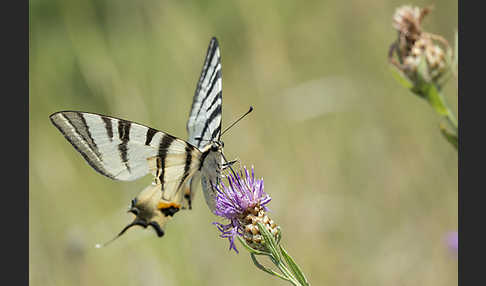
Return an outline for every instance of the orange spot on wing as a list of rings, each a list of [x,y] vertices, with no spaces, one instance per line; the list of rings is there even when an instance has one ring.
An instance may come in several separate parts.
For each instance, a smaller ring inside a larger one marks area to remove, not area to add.
[[[163,210],[161,209],[166,209],[172,207],[174,207],[180,209],[181,205],[177,203],[173,202],[166,203],[164,202],[159,202],[157,206],[158,209]]]

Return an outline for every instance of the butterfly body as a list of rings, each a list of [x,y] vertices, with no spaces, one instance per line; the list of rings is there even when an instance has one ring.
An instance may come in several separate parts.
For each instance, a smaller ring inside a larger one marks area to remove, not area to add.
[[[213,211],[215,206],[214,202],[215,192],[212,186],[219,184],[223,167],[224,160],[223,155],[222,144],[216,141],[212,143],[203,164],[201,167],[201,184],[203,189],[203,193],[207,204],[211,211]]]
[[[137,179],[151,173],[154,179],[153,183],[141,191],[132,201],[129,211],[135,215],[134,220],[121,231],[119,236],[132,226],[153,227],[159,237],[164,234],[163,227],[180,209],[191,208],[192,201],[197,185],[200,180],[209,209],[214,210],[214,194],[213,185],[219,183],[224,160],[223,151],[223,144],[220,140],[221,130],[221,109],[222,99],[221,68],[219,46],[216,38],[212,38],[209,46],[193,100],[187,126],[189,137],[187,142],[164,132],[127,120],[94,113],[75,111],[63,111],[52,114],[50,120],[96,172],[114,180],[129,181]]]

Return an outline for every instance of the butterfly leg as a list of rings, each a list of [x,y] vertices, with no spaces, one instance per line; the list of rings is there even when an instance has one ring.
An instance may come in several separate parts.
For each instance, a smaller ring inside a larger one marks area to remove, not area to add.
[[[232,166],[232,165],[236,163],[240,163],[240,160],[238,159],[235,160],[227,162],[225,162],[222,164],[222,168],[223,170],[227,168]]]
[[[239,163],[238,164],[241,169],[241,161],[237,158],[238,159],[231,161],[227,161],[225,158],[225,162],[222,165],[222,171],[230,169],[231,172],[236,176],[235,172],[232,167],[235,163]]]

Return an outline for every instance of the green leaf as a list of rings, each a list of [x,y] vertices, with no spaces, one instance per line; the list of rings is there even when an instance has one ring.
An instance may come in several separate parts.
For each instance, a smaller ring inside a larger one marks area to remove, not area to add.
[[[424,54],[420,58],[419,63],[417,67],[417,73],[419,81],[421,84],[425,84],[430,82],[431,81],[430,76],[430,74],[427,62]]]
[[[441,132],[447,141],[452,144],[455,148],[457,151],[458,147],[458,139],[457,135],[447,130],[445,126],[442,124],[441,123],[440,128]]]
[[[274,237],[266,228],[261,222],[258,222],[257,224],[260,232],[263,237],[266,244],[267,248],[272,254],[275,259],[279,261],[281,260],[280,254],[279,253],[277,249],[277,245]]]
[[[417,95],[422,98],[427,99],[428,90],[431,83],[430,77],[428,69],[428,66],[424,55],[423,54],[420,58],[419,63],[417,67],[416,78],[415,84],[411,89],[412,93],[413,92]]]
[[[266,267],[259,263],[254,254],[250,254],[252,260],[255,266],[261,270],[270,274],[278,277],[284,280],[289,281],[291,280],[274,271],[273,270]]]
[[[395,66],[391,65],[391,69],[392,75],[401,85],[407,89],[409,89],[413,88],[413,84],[412,81],[410,81],[406,75]]]
[[[277,226],[278,231],[276,240],[276,244],[279,245],[282,237],[282,235],[281,231],[280,226]]]
[[[237,236],[237,237],[242,245],[251,253],[249,254],[262,255],[271,255],[271,253],[269,252],[259,251],[261,250],[254,249],[248,245],[246,241],[239,236]]]
[[[309,285],[309,284],[305,276],[299,267],[291,257],[281,245],[280,244],[280,249],[283,256],[290,268],[294,275],[297,279],[302,285]]]

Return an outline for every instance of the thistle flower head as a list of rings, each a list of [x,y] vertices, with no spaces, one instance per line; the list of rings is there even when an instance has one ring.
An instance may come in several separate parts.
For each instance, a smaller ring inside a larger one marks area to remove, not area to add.
[[[214,214],[221,217],[229,220],[228,224],[214,223],[221,232],[220,238],[228,238],[230,245],[230,250],[233,249],[238,253],[234,241],[235,237],[239,236],[244,238],[249,246],[260,250],[263,248],[262,243],[263,238],[258,229],[257,223],[261,222],[271,234],[276,236],[279,232],[279,227],[265,214],[268,210],[267,205],[272,198],[264,191],[264,186],[263,179],[255,179],[253,166],[250,174],[245,166],[243,171],[236,173],[232,172],[227,175],[227,186],[223,181],[218,185],[213,186],[217,191]]]

